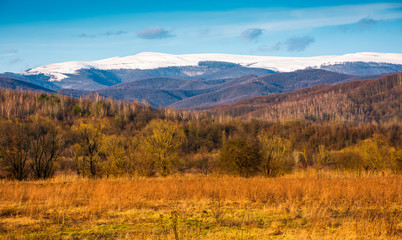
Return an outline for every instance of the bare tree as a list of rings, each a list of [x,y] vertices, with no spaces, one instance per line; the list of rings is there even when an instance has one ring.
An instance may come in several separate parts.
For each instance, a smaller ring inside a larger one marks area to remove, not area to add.
[[[0,128],[0,157],[5,171],[9,172],[13,178],[19,180],[23,180],[27,178],[30,172],[29,164],[29,160],[30,140],[28,136],[28,129],[27,124],[20,123],[16,122],[8,122],[1,125]]]
[[[62,151],[64,146],[64,142],[62,136],[58,132],[56,127],[54,123],[44,118],[38,118],[34,120],[32,127],[30,128],[32,141],[31,142],[32,146],[31,153],[32,159],[31,164],[31,168],[36,178],[45,179],[53,176],[54,173],[55,163],[59,157]]]

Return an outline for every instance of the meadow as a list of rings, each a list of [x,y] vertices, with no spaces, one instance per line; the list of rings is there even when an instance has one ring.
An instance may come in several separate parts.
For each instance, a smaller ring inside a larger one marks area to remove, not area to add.
[[[400,239],[402,235],[402,178],[401,174],[381,173],[362,174],[332,171],[313,171],[305,170],[279,177],[271,178],[258,177],[246,178],[220,175],[212,176],[188,175],[146,178],[142,177],[128,178],[105,178],[93,179],[70,175],[59,175],[50,179],[22,181],[10,180],[0,180],[0,239],[7,239],[250,239]]]

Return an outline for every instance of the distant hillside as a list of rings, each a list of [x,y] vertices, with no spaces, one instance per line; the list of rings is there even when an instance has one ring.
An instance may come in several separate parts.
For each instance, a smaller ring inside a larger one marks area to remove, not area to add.
[[[372,62],[344,62],[346,63],[341,63],[329,65],[321,65],[319,69],[347,74],[358,75],[379,74],[401,72],[402,70],[402,65],[400,64],[396,64]]]
[[[168,106],[173,108],[180,109],[209,106],[233,103],[241,99],[257,96],[262,96],[274,93],[280,93],[287,92],[319,84],[330,84],[354,80],[378,77],[380,75],[362,76],[358,76],[343,74],[316,69],[309,69],[286,73],[275,73],[266,75],[259,77],[255,75],[245,75],[241,77],[226,79],[205,80],[189,79],[181,79],[162,77],[155,77],[130,81],[113,85],[96,91],[102,96],[109,97],[120,100],[139,101],[146,101],[152,105],[158,107],[164,107]],[[84,96],[92,92],[84,90],[62,89],[57,92],[71,96]],[[226,67],[229,71],[233,67],[230,65]]]
[[[192,90],[209,88],[211,86],[201,81],[195,80],[177,79],[162,77],[154,77],[152,78],[142,79],[134,81],[123,83],[117,84],[108,88],[109,89],[133,88],[141,88],[158,89],[165,90],[170,89],[168,90],[179,89]]]
[[[107,89],[99,90],[99,95],[106,97],[110,97],[117,100],[122,100],[137,101],[141,102],[145,100],[147,102],[154,106],[159,107],[168,106],[185,98],[189,97],[194,96],[194,91],[184,90],[166,90],[160,89],[138,88],[115,88],[111,89]]]
[[[287,93],[271,95],[240,100],[234,104],[221,106],[208,110],[209,113],[222,116],[224,115],[246,119],[254,118],[268,120],[305,119],[316,121],[329,120],[334,120],[358,122],[387,122],[400,123],[402,116],[402,73],[399,73],[385,76],[377,79],[353,81],[334,85],[319,85]]]
[[[32,83],[9,78],[5,77],[0,77],[0,88],[6,89],[23,90],[41,91],[46,92],[54,92],[54,91],[37,85]]]
[[[243,82],[232,85],[224,88],[220,88],[215,91],[198,95],[184,99],[178,102],[171,105],[171,107],[178,109],[197,107],[217,105],[218,104],[227,104],[232,103],[240,99],[247,98],[251,96],[258,96],[265,95],[271,93],[282,92],[282,86],[276,86],[272,84],[263,84],[259,82],[253,81],[248,82]]]
[[[0,77],[3,77],[18,80],[25,82],[28,82],[42,87],[48,89],[55,90],[61,88],[49,81],[49,79],[50,77],[43,74],[31,75],[25,75],[17,74],[9,72],[5,72],[0,74]]]
[[[309,69],[307,70],[302,70],[286,73],[279,73],[271,74],[260,77],[254,77],[240,78],[225,82],[215,86],[213,91],[195,96],[190,98],[186,98],[171,105],[171,107],[178,108],[190,108],[233,103],[241,99],[256,96],[261,96],[270,94],[287,92],[320,84],[331,84],[349,81],[359,79],[366,79],[378,76],[356,76],[338,73],[317,69]]]
[[[137,101],[145,101],[156,107],[171,107],[177,109],[185,109],[207,107],[225,104],[230,104],[242,99],[278,93],[283,93],[317,85],[338,83],[371,78],[377,78],[384,75],[351,75],[317,69],[298,70],[293,72],[277,73],[264,69],[256,69],[244,67],[237,64],[226,62],[205,61],[199,62],[199,66],[183,67],[171,67],[163,69],[141,70],[114,70],[109,71],[96,69],[81,69],[81,75],[71,75],[71,78],[64,79],[61,83],[51,82],[42,79],[47,77],[43,75],[28,76],[6,73],[1,76],[13,76],[4,78],[14,79],[13,83],[8,82],[8,88],[19,89],[39,89],[45,91],[55,91],[68,96],[81,97],[97,91],[102,96],[120,100]],[[149,73],[155,73],[155,75],[163,75],[167,70],[171,76],[173,72],[184,78],[156,77],[141,78]],[[96,86],[97,90],[85,90]],[[144,75],[136,74],[143,70]],[[72,86],[79,86],[79,88],[69,88]],[[135,79],[130,81],[127,79]],[[58,89],[61,85],[62,89]]]
[[[263,76],[250,81],[257,82],[263,84],[270,84],[275,85],[282,88],[282,92],[287,92],[312,86],[320,84],[332,84],[342,82],[344,81],[359,80],[375,77],[379,77],[381,75],[373,76],[358,76],[340,73],[318,69],[310,69],[306,70],[298,70],[293,72],[285,73],[279,73]]]
[[[87,68],[79,69],[73,73],[68,73],[62,74],[66,77],[60,81],[55,81],[49,82],[49,77],[42,75],[44,74],[20,75],[22,77],[33,81],[39,77],[45,82],[51,83],[57,86],[57,88],[87,90],[93,91],[103,89],[117,84],[122,83],[146,79],[163,78],[190,80],[205,80],[228,79],[235,78],[247,75],[263,76],[275,72],[267,69],[245,67],[231,63],[211,61],[204,62],[200,62],[197,66],[177,66],[149,69],[111,69],[105,70],[93,68]]]
[[[68,89],[59,89],[58,88],[57,93],[67,96],[76,97],[84,97],[89,95],[93,93],[93,92],[85,90]]]

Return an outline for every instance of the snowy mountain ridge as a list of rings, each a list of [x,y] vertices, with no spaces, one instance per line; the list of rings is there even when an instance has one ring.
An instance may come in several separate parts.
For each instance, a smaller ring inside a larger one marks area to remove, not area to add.
[[[76,74],[79,69],[96,69],[103,70],[126,69],[154,69],[166,67],[197,66],[200,61],[214,61],[235,63],[245,67],[267,69],[279,72],[289,72],[301,69],[310,68],[319,68],[323,65],[339,64],[349,62],[372,62],[381,63],[402,64],[402,54],[398,53],[384,53],[364,52],[341,55],[329,55],[310,57],[288,57],[266,56],[239,55],[227,54],[191,54],[177,55],[160,53],[144,52],[139,54],[123,57],[114,57],[101,60],[84,62],[85,61],[74,61],[51,64],[32,69],[20,74],[29,75],[43,74],[50,77],[49,81],[60,81],[69,77],[65,74]]]

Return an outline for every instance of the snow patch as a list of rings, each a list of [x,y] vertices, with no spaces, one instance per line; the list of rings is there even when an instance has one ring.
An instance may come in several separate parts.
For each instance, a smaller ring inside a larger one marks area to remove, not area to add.
[[[86,62],[72,61],[70,62],[58,63],[47,65],[29,70],[20,74],[29,75],[43,74],[50,77],[49,81],[60,81],[63,79],[68,78],[67,74],[76,74],[78,70],[83,69],[95,68],[95,67]]]
[[[198,76],[204,74],[204,72],[202,71],[183,71],[184,74],[188,76],[195,77],[193,76]]]

